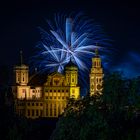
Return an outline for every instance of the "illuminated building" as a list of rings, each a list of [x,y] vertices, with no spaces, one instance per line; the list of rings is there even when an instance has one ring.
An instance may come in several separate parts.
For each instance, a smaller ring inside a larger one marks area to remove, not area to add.
[[[63,74],[56,72],[50,74],[46,77],[46,81],[44,84],[40,85],[32,85],[30,81],[31,81],[34,76],[29,77],[29,67],[26,65],[22,64],[22,52],[21,54],[21,63],[19,66],[15,66],[14,69],[14,84],[12,87],[12,91],[14,96],[15,106],[15,110],[17,114],[21,116],[25,116],[28,118],[48,117],[57,117],[64,112],[64,110],[66,107],[69,98],[79,99],[80,95],[80,88],[78,85],[78,68],[70,61],[65,67],[65,73]]]
[[[92,58],[92,66],[90,74],[90,96],[91,96],[97,93],[102,94],[102,90],[103,78],[103,71],[101,63],[101,59],[98,53],[98,49],[96,49],[95,52],[95,56],[96,57]]]
[[[35,84],[35,85],[31,82],[32,80],[35,76],[33,75],[29,77],[29,68],[28,66],[23,64],[22,61],[22,52],[21,54],[21,63],[19,66],[15,66],[14,69],[14,84],[12,87],[12,91],[14,96],[15,106],[15,110],[17,114],[21,116],[25,116],[28,118],[49,117],[57,117],[63,113],[65,108],[66,108],[67,104],[69,98],[78,99],[80,98],[80,88],[78,85],[78,68],[70,61],[65,67],[64,75],[58,72],[54,72],[50,74],[49,74],[45,77],[45,81],[41,84]],[[94,58],[92,58],[92,66],[90,74],[90,96],[91,96],[97,93],[102,94],[103,72],[103,70],[101,64],[101,59],[98,54],[98,50],[96,49]],[[39,82],[42,79],[38,79]]]

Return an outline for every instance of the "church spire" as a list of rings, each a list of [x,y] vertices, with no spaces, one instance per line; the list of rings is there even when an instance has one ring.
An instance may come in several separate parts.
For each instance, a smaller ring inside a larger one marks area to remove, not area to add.
[[[98,50],[98,48],[96,48],[95,51],[95,56],[98,56],[99,55]]]
[[[95,54],[95,56],[98,56],[99,55],[98,50],[98,43],[96,43]]]
[[[20,60],[21,66],[23,63],[23,53],[21,49],[20,51]]]

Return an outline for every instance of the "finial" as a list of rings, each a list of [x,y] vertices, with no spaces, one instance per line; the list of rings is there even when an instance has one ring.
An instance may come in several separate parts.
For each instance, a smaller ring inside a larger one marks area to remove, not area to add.
[[[96,43],[95,54],[97,57],[98,55],[98,43]]]
[[[23,53],[21,49],[20,52],[20,62],[22,66],[23,60],[23,56],[22,55]]]
[[[95,51],[95,55],[98,56],[98,48],[96,48]]]

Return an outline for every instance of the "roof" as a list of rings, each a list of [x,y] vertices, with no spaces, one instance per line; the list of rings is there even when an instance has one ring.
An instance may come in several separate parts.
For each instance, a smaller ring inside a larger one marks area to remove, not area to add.
[[[49,76],[57,76],[55,75],[60,76],[64,76],[62,74],[56,71],[57,72],[49,73],[51,74],[45,73],[38,73],[34,74],[31,76],[30,77],[28,85],[31,86],[43,86],[44,84],[47,80]]]
[[[30,77],[28,85],[33,86],[42,86],[47,80],[48,74],[46,73],[36,73],[31,76]]]
[[[63,77],[64,75],[56,71],[57,72],[54,72],[48,75],[49,76],[54,77],[55,76],[59,76]]]
[[[66,66],[65,64],[65,69],[74,68],[78,69],[77,68],[77,66],[70,60],[68,64]]]

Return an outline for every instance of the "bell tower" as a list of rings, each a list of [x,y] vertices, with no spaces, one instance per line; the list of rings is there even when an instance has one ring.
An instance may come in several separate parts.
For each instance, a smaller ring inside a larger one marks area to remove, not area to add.
[[[77,66],[73,64],[71,60],[69,60],[71,61],[67,64],[65,72],[66,74],[66,79],[68,86],[74,86],[72,87],[77,86],[78,82],[78,70]]]
[[[72,63],[71,59],[70,62],[66,65],[65,70],[65,76],[67,85],[69,88],[70,99],[71,98],[78,99],[80,96],[80,87],[78,85],[78,69],[76,65]]]
[[[20,65],[14,67],[14,71],[15,79],[14,77],[15,81],[14,80],[15,84],[22,85],[27,85],[28,83],[28,79],[29,67],[25,65],[24,65],[22,61],[23,61],[22,52],[21,50],[20,53],[20,61],[21,59]]]
[[[103,80],[103,71],[101,63],[101,59],[98,53],[98,49],[96,47],[95,52],[95,56],[96,57],[92,58],[92,66],[90,74],[90,96],[91,96],[97,93],[102,94],[102,92],[103,86],[102,88]]]

